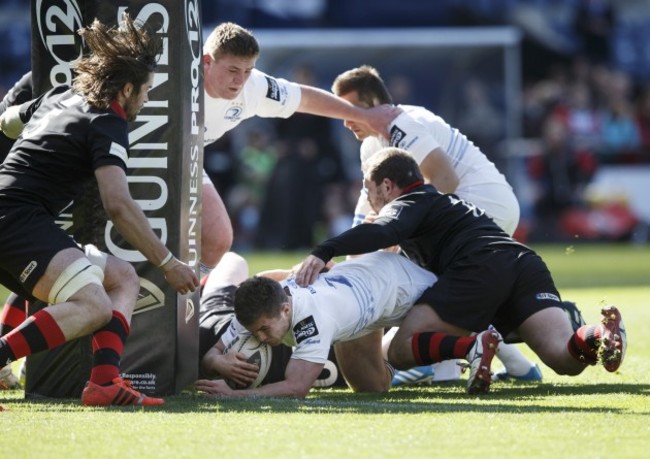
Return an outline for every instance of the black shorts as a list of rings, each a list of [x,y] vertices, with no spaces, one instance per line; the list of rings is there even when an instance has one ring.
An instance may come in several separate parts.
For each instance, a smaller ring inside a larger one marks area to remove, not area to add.
[[[512,333],[529,317],[540,310],[550,307],[561,307],[561,299],[550,273],[543,260],[534,252],[527,250],[514,250],[510,248],[500,248],[476,252],[455,262],[439,277],[438,282],[424,292],[417,302],[429,304],[445,322],[475,332],[483,331],[491,324],[505,337]]]
[[[23,207],[7,207],[0,209],[0,282],[10,290],[29,299],[33,299],[32,294],[33,288],[44,274],[49,263],[56,254],[65,249],[70,248],[81,249],[71,237],[55,223],[54,218],[42,208],[25,206]]]
[[[199,362],[208,351],[215,345],[226,330],[234,316],[234,296],[237,286],[229,285],[210,291],[204,291],[201,297],[199,316]],[[284,345],[273,346],[270,369],[261,384],[266,384],[285,380],[285,370],[292,352],[292,348]]]

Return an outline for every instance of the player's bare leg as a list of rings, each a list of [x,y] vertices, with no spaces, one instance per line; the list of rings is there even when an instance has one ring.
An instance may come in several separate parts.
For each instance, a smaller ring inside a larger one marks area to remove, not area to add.
[[[334,347],[337,363],[348,385],[356,392],[385,392],[391,387],[392,373],[392,368],[388,366],[382,354],[381,346],[382,344],[383,330],[380,329],[360,338],[345,342],[336,343]]]
[[[558,374],[565,375],[576,375],[581,373],[588,365],[577,360],[568,352],[567,344],[574,332],[565,312],[560,307],[551,307],[538,311],[527,319],[518,329],[519,335],[543,362]]]
[[[396,369],[407,369],[415,366],[455,359],[465,359],[470,370],[468,381],[468,394],[478,394],[488,392],[492,381],[491,374],[491,364],[502,338],[496,330],[491,329],[470,337],[470,332],[442,320],[435,310],[427,305],[416,305],[410,310],[394,337],[388,350],[388,360]]]
[[[202,277],[218,264],[224,254],[230,250],[233,240],[233,233],[232,224],[224,204],[215,187],[209,180],[204,178],[202,193],[201,234],[201,249],[200,260],[202,267]]]

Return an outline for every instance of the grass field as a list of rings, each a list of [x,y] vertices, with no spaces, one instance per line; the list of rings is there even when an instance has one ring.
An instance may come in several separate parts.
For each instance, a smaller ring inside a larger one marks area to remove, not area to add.
[[[356,395],[341,389],[314,390],[306,400],[258,399],[243,401],[209,399],[189,392],[168,398],[165,407],[152,409],[128,408],[95,409],[82,407],[77,400],[46,402],[24,401],[22,391],[0,392],[0,404],[9,410],[0,412],[0,432],[5,457],[32,458],[127,458],[246,458],[250,457],[307,458],[419,458],[423,457],[502,458],[646,458],[650,452],[650,343],[642,332],[650,323],[650,246],[535,246],[546,260],[565,299],[576,300],[588,322],[597,320],[600,306],[615,302],[623,311],[630,344],[625,362],[618,373],[611,374],[598,367],[590,368],[577,378],[559,377],[543,366],[545,379],[541,384],[495,383],[490,394],[479,397],[465,396],[463,382],[395,389],[384,395]],[[287,254],[258,254],[248,257],[252,271],[293,265],[303,254]]]

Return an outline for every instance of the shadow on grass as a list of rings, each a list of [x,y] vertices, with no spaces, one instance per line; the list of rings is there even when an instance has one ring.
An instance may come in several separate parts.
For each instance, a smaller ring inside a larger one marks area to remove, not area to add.
[[[412,386],[393,389],[385,394],[355,394],[345,389],[314,389],[306,400],[275,398],[261,398],[239,399],[215,398],[192,392],[166,397],[165,405],[158,407],[147,407],[146,410],[160,411],[172,413],[204,412],[311,413],[318,414],[357,413],[361,414],[406,413],[414,414],[436,412],[481,412],[498,413],[579,412],[592,413],[605,412],[624,413],[629,410],[617,408],[613,403],[594,407],[566,397],[597,395],[650,395],[650,384],[551,384],[501,383],[493,385],[490,393],[482,396],[470,396],[466,394],[464,382],[452,382],[426,386]],[[82,407],[78,399],[26,399],[16,397],[17,391],[6,393],[0,392],[0,404],[12,403],[17,409],[40,412],[53,411],[80,411],[90,409],[127,411],[131,410],[140,411],[143,407],[112,407],[92,408]]]

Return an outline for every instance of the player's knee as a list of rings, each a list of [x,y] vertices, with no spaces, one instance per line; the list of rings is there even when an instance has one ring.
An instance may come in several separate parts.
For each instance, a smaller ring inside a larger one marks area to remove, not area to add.
[[[110,269],[107,269],[106,274],[107,278],[110,275],[112,282],[110,287],[119,286],[122,290],[127,290],[135,296],[138,294],[140,287],[139,277],[134,267],[131,263],[125,261],[117,258],[113,258],[114,261],[110,263]]]
[[[83,306],[89,306],[91,312],[90,317],[89,327],[96,330],[106,325],[112,318],[113,311],[112,304],[108,301],[98,301],[91,304]]]
[[[86,244],[84,248],[86,256],[91,263],[101,269],[104,273],[103,285],[107,291],[119,290],[127,292],[136,298],[140,288],[140,284],[138,275],[132,264],[126,261],[116,257],[110,256],[106,253],[101,251],[92,244]]]

